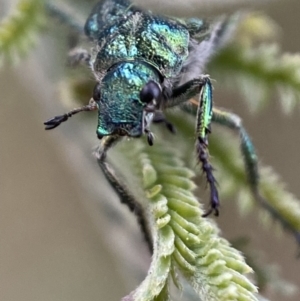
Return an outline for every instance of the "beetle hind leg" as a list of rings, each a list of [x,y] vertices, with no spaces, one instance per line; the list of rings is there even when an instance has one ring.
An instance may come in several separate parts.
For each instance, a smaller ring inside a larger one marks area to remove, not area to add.
[[[240,136],[240,146],[244,161],[245,167],[247,174],[249,184],[254,195],[259,195],[258,188],[259,184],[258,161],[256,153],[252,142],[248,134],[242,124],[240,117],[235,114],[222,109],[214,108],[213,111],[212,121],[219,124],[227,127],[234,130],[238,131]]]

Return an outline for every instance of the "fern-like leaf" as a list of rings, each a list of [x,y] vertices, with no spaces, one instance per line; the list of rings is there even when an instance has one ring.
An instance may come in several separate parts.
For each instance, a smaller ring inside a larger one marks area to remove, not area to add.
[[[256,287],[243,275],[253,271],[245,262],[243,257],[238,251],[231,247],[227,241],[219,236],[219,232],[216,226],[211,220],[202,217],[203,212],[193,192],[196,186],[191,179],[194,175],[193,171],[185,167],[180,155],[166,144],[157,141],[154,147],[150,147],[140,140],[126,143],[119,147],[127,162],[131,162],[131,170],[136,174],[136,178],[145,191],[144,202],[147,214],[146,218],[149,223],[152,233],[154,250],[150,269],[146,278],[139,287],[123,299],[124,301],[151,300],[158,298],[166,301],[169,297],[164,290],[172,271],[176,269],[186,278],[201,300],[257,300],[254,294]],[[163,298],[159,293],[163,292]]]

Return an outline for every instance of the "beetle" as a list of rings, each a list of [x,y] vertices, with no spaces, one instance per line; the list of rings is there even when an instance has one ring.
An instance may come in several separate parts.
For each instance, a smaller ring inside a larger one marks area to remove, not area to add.
[[[250,184],[254,193],[258,195],[258,184],[257,157],[252,143],[238,116],[232,113],[215,107],[213,103],[213,90],[210,77],[204,73],[205,64],[210,60],[214,53],[226,43],[230,26],[230,20],[225,18],[212,23],[204,20],[195,18],[181,19],[157,15],[133,5],[127,0],[101,0],[92,10],[84,26],[84,31],[87,36],[94,44],[94,48],[91,53],[81,49],[73,51],[71,55],[71,61],[76,64],[82,62],[87,64],[91,69],[97,81],[89,104],[53,118],[45,122],[46,130],[53,129],[73,115],[83,111],[91,111],[98,110],[98,124],[96,133],[101,142],[102,148],[100,159],[104,162],[106,153],[111,147],[125,136],[136,138],[146,134],[149,146],[154,144],[154,137],[150,129],[152,122],[160,122],[165,124],[172,133],[175,127],[165,118],[163,111],[176,106],[185,106],[193,98],[197,97],[196,128],[196,153],[210,188],[210,208],[204,215],[219,214],[219,200],[218,191],[212,165],[209,160],[208,143],[208,136],[211,131],[211,123],[215,122],[235,130],[239,131],[243,156]]]

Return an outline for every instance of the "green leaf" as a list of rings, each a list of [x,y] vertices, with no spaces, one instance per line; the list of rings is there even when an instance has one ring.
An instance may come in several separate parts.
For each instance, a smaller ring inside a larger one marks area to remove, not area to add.
[[[124,300],[149,300],[161,292],[172,270],[177,269],[188,281],[202,300],[257,300],[254,294],[258,289],[244,276],[253,270],[245,262],[243,257],[239,252],[232,248],[228,242],[219,236],[219,231],[214,223],[209,219],[202,217],[203,212],[198,201],[193,192],[195,185],[191,179],[195,175],[193,171],[184,166],[184,163],[176,151],[172,150],[170,144],[162,143],[161,137],[157,133],[155,146],[151,147],[139,140],[128,143],[124,142],[118,148],[118,154],[124,156],[131,167],[131,171],[135,174],[140,183],[147,183],[144,197],[148,198],[140,202],[145,206],[154,242],[154,250],[151,267],[146,278],[138,288]],[[168,235],[164,236],[162,231],[166,231]],[[184,178],[184,181],[178,181],[178,178]],[[156,282],[152,278],[155,273]],[[164,273],[160,272],[163,267]],[[159,270],[158,265],[162,265]],[[165,245],[163,249],[161,244]]]

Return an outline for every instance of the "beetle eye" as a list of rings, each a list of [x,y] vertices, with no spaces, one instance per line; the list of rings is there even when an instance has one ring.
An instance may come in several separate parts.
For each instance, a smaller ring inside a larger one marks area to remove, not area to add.
[[[158,100],[160,98],[161,94],[161,89],[159,85],[155,82],[153,81],[149,81],[143,88],[140,93],[140,100],[145,103],[149,103],[154,100]]]
[[[95,88],[94,86],[93,97],[94,101],[100,101],[101,95],[101,89],[100,84],[96,84]]]

